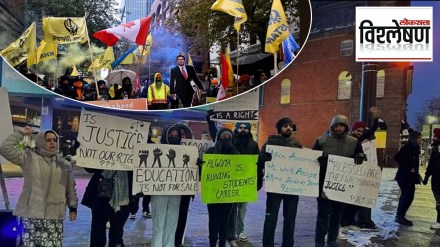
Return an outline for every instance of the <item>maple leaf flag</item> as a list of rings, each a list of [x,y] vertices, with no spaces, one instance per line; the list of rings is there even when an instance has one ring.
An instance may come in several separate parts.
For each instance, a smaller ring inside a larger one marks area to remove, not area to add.
[[[133,22],[124,23],[116,27],[111,28],[99,31],[93,34],[93,38],[94,37],[104,42],[108,46],[112,46],[116,44],[122,37],[132,41],[142,46],[145,45],[146,39],[150,28],[151,16],[143,18],[132,21]]]

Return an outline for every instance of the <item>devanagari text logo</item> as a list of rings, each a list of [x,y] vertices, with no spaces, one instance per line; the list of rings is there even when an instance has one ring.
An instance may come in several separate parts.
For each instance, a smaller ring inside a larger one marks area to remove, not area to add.
[[[432,7],[356,7],[356,61],[360,62],[369,61],[410,61],[414,62],[419,61],[432,61],[433,57],[433,14]]]

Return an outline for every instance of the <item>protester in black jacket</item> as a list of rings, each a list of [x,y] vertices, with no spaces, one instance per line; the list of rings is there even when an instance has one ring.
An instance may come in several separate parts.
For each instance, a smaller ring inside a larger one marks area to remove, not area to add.
[[[420,145],[422,137],[420,132],[415,131],[410,129],[409,138],[408,142],[404,145],[400,149],[395,156],[395,160],[396,160],[399,166],[396,175],[395,179],[396,179],[400,188],[401,192],[397,211],[395,221],[401,225],[412,226],[413,222],[405,218],[406,213],[411,205],[414,198],[415,190],[415,185],[421,183],[421,178],[419,174],[419,167]]]
[[[280,205],[283,201],[283,217],[284,215],[283,227],[282,246],[294,246],[294,233],[298,202],[298,195],[291,195],[267,192],[266,207],[263,235],[263,246],[268,247],[273,247],[274,243],[275,233]],[[258,190],[262,187],[262,183],[264,175],[264,170],[265,162],[271,160],[271,156],[270,153],[266,152],[266,145],[272,145],[299,148],[303,147],[294,137],[294,133],[296,130],[296,126],[291,119],[286,117],[277,121],[276,126],[278,134],[270,136],[262,148],[258,160]]]
[[[433,193],[436,203],[437,218],[435,223],[431,225],[431,229],[440,229],[440,128],[435,128],[433,132],[434,134],[433,138],[433,142],[430,147],[431,151],[427,169],[425,173],[425,177],[422,184],[426,185],[430,177],[432,176],[431,183],[431,189]]]

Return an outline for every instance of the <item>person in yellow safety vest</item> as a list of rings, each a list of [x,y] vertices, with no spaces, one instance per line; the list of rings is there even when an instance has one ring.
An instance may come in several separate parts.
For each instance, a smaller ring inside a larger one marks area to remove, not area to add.
[[[148,91],[148,109],[151,110],[155,110],[168,109],[168,98],[170,95],[170,90],[169,86],[165,85],[162,80],[162,76],[159,72],[154,75],[154,82],[149,86]]]

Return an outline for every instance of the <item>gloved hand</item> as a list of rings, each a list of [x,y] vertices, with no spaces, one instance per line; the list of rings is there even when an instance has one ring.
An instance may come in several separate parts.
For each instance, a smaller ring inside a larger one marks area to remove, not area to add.
[[[196,165],[200,167],[201,167],[204,162],[205,164],[205,161],[201,160],[203,159],[197,158]]]
[[[355,155],[354,160],[355,164],[360,165],[364,162],[362,161],[366,161],[367,159],[365,154],[363,153],[359,153]]]
[[[215,114],[214,110],[211,109],[207,111],[207,115],[210,116]]]
[[[318,162],[319,162],[320,166],[325,166],[327,164],[328,160],[328,154],[323,154],[323,155],[317,158]]]
[[[422,182],[424,184],[422,185],[427,185],[428,181],[429,181],[429,177],[425,176],[425,177]]]
[[[262,160],[265,162],[270,161],[272,160],[272,156],[271,153],[266,152],[262,154]]]

